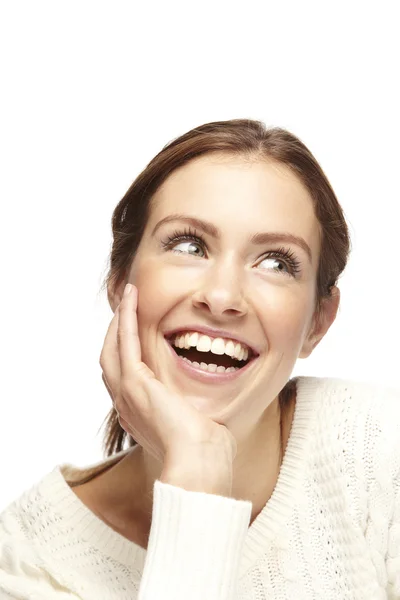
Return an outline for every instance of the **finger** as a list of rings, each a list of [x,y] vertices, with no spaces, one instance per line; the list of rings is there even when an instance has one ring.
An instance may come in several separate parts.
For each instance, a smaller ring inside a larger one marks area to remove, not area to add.
[[[123,430],[130,435],[131,435],[129,425],[125,419],[119,415],[118,416],[118,420]]]
[[[113,394],[105,375],[103,371],[102,375],[102,379],[107,391],[111,398],[114,403],[114,401]]]
[[[119,357],[121,373],[122,379],[131,380],[138,368],[140,369],[141,357],[141,350],[138,329],[137,313],[138,297],[138,291],[136,287],[132,286],[130,293],[126,295],[125,292],[121,302],[118,321],[118,335]]]
[[[117,338],[119,311],[119,306],[116,310],[107,330],[100,357],[100,365],[104,374],[103,380],[111,396],[112,392],[117,393],[121,375],[119,359],[119,352]],[[104,376],[107,379],[107,385],[104,380]]]

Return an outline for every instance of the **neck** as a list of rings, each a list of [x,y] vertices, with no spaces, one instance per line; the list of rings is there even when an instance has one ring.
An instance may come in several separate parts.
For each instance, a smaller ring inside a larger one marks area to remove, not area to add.
[[[282,415],[278,398],[270,406],[267,414],[251,437],[251,443],[238,445],[238,451],[233,464],[233,483],[231,497],[240,500],[248,500],[252,502],[251,525],[271,496],[276,484],[290,432],[295,406],[295,394],[291,401],[286,403],[284,412]],[[123,531],[135,529],[135,538],[146,539],[151,527],[154,482],[161,476],[162,466],[143,450],[142,446],[135,446],[117,465],[93,482],[95,488],[92,492],[96,498],[103,498],[99,513],[109,516],[110,523]]]
[[[266,412],[256,431],[253,431],[250,442],[238,444],[238,451],[233,464],[233,481],[231,497],[242,500],[250,500],[253,505],[251,522],[255,519],[271,496],[276,484],[290,433],[294,410],[294,400],[288,402],[283,413],[277,397]],[[154,482],[161,476],[162,465],[144,451],[142,447],[136,446],[126,458],[124,481],[128,481],[133,478],[136,482],[134,485],[136,497],[141,504],[141,512],[143,516],[151,520]]]

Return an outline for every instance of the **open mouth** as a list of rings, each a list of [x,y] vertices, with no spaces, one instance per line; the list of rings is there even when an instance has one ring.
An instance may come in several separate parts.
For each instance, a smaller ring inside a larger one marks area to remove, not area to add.
[[[249,348],[246,353],[239,353],[239,358],[236,356],[231,356],[225,353],[217,354],[211,351],[199,351],[196,346],[190,347],[179,347],[176,343],[176,336],[166,337],[166,340],[177,355],[193,367],[206,372],[215,373],[232,373],[242,369],[257,357]]]

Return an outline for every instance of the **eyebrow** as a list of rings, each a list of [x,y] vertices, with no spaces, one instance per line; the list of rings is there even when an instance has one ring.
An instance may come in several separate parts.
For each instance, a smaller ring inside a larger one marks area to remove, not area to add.
[[[310,262],[312,262],[312,254],[310,248],[304,239],[291,233],[281,232],[265,232],[263,233],[255,233],[250,239],[250,243],[257,245],[264,245],[268,243],[281,242],[285,242],[296,245],[302,248],[307,255]],[[182,221],[200,229],[211,237],[219,240],[221,236],[220,230],[216,226],[209,222],[201,219],[181,214],[171,214],[159,221],[154,228],[152,234],[154,236],[157,230],[164,224],[174,221]]]

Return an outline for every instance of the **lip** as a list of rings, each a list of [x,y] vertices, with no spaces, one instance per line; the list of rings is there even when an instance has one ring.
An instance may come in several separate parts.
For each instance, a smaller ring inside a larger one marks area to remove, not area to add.
[[[260,354],[260,351],[250,341],[246,339],[230,332],[226,330],[211,328],[211,327],[193,324],[193,325],[184,326],[177,328],[172,329],[168,331],[164,332],[164,336],[167,340],[173,336],[174,334],[188,332],[198,332],[211,337],[215,338],[219,337],[232,340],[240,343],[246,346],[252,350],[253,358],[257,358]]]
[[[165,340],[176,366],[181,369],[192,378],[204,383],[226,383],[234,380],[241,376],[251,368],[258,358],[255,356],[243,367],[234,372],[224,373],[211,373],[192,366],[181,358],[174,350],[171,344],[166,340]]]

